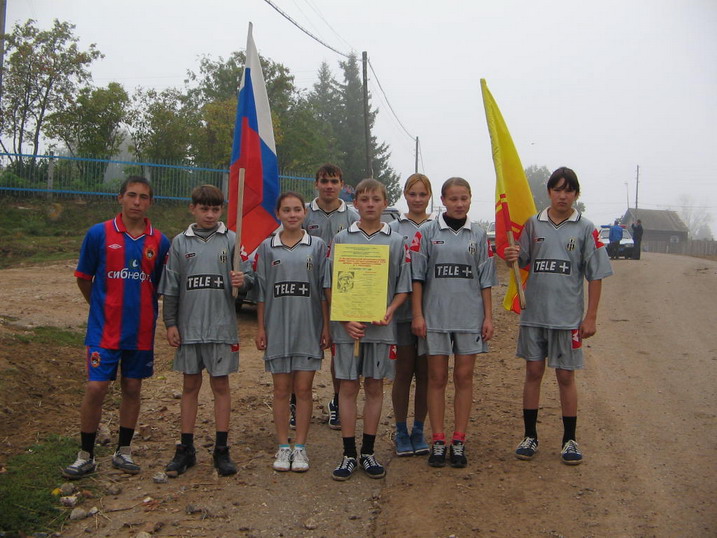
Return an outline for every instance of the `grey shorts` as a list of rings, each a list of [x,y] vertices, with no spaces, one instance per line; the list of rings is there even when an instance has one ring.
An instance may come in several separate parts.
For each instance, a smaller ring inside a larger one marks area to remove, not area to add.
[[[437,332],[428,332],[426,338],[419,339],[419,345],[418,349],[419,355],[449,355],[453,354],[468,355],[483,353],[488,351],[487,343],[483,341],[480,333]]]
[[[333,344],[333,361],[336,379],[357,380],[361,377],[377,379],[394,379],[395,373],[396,345],[380,343],[360,343],[359,358],[354,357],[354,344]]]
[[[410,345],[416,346],[418,341],[418,337],[414,335],[411,331],[411,322],[410,321],[406,322],[401,322],[396,324],[396,329],[397,345],[401,346],[405,346]]]
[[[239,363],[239,344],[204,343],[202,344],[191,344],[181,345],[177,350],[173,364],[173,369],[187,374],[199,374],[204,368],[212,377],[224,376],[237,371]]]
[[[281,357],[265,360],[265,371],[274,374],[288,374],[297,371],[317,371],[321,369],[322,362],[322,358],[313,358],[300,356],[302,357]]]
[[[584,361],[582,347],[582,342],[579,335],[578,329],[551,329],[539,327],[520,326],[519,331],[516,356],[529,361],[540,361],[546,359],[549,367],[567,370],[577,370],[584,368]]]

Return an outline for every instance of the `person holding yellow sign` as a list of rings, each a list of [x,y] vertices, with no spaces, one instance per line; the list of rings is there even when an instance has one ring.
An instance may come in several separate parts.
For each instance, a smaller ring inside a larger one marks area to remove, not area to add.
[[[393,317],[397,309],[406,299],[411,289],[410,266],[402,235],[392,231],[381,219],[382,212],[388,205],[385,186],[374,179],[364,179],[356,186],[355,206],[361,219],[335,236],[327,266],[325,282],[326,293],[331,303],[331,331],[336,378],[340,380],[339,402],[343,443],[343,459],[332,474],[333,480],[348,481],[359,464],[370,478],[382,478],[386,471],[374,455],[374,445],[382,408],[384,379],[393,379],[395,374],[396,332]],[[356,445],[357,400],[362,376],[365,394],[363,439],[359,458]]]

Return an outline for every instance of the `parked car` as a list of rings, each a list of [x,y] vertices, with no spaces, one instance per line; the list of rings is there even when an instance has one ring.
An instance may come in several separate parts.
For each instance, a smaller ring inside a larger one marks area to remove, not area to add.
[[[495,222],[491,222],[488,227],[487,231],[486,231],[489,244],[493,252],[497,251],[496,250],[495,241],[495,233],[496,235],[495,226]]]
[[[617,256],[618,258],[622,257],[626,259],[630,259],[633,257],[634,247],[634,242],[630,233],[625,227],[622,227],[623,234],[620,243]],[[609,242],[610,225],[602,225],[599,234],[600,240],[607,246]]]
[[[401,213],[397,208],[393,207],[388,207],[382,211],[381,220],[383,222],[389,223],[400,218]]]

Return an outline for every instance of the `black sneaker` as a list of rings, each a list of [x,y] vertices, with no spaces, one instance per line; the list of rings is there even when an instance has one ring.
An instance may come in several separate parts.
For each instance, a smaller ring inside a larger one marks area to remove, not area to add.
[[[377,479],[383,478],[386,474],[385,469],[376,459],[374,454],[362,454],[360,458],[360,463],[362,467],[366,473],[370,478]]]
[[[128,474],[138,474],[141,470],[140,466],[133,461],[131,453],[131,448],[128,446],[123,446],[118,448],[112,458],[112,465],[114,468],[119,469]]]
[[[336,403],[333,399],[328,402],[327,409],[329,417],[328,424],[330,429],[337,430],[341,430],[341,425],[339,411],[339,406],[337,401]]]
[[[229,446],[216,446],[213,455],[214,465],[217,470],[219,475],[226,476],[236,474],[237,468],[235,464],[231,459],[229,453]]]
[[[196,451],[194,446],[189,445],[177,444],[175,454],[172,460],[164,469],[168,477],[176,477],[181,474],[182,474],[189,468],[196,464]]]
[[[568,440],[564,445],[561,452],[561,458],[562,462],[568,465],[577,465],[582,464],[583,456],[579,449],[576,440]]]
[[[342,461],[337,468],[335,468],[332,474],[332,479],[339,481],[346,481],[351,477],[355,470],[357,466],[357,462],[356,458],[345,456],[344,455]]]
[[[290,414],[289,425],[291,429],[296,429],[296,405],[292,403],[290,403]]]
[[[450,449],[450,463],[452,467],[457,468],[463,468],[467,466],[467,459],[464,453],[465,449],[465,445],[462,441],[453,440]]]
[[[521,442],[515,450],[515,454],[516,458],[523,460],[531,460],[536,454],[538,450],[539,443],[537,438],[526,436]]]
[[[430,454],[428,460],[428,465],[434,467],[444,467],[446,464],[446,448],[445,441],[440,440],[436,441],[432,444]]]
[[[71,480],[79,479],[94,473],[97,467],[95,460],[87,451],[79,451],[75,462],[63,469],[63,476]]]

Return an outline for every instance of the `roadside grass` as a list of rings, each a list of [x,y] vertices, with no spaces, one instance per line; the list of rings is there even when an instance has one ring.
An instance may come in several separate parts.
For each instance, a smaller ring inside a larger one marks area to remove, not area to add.
[[[40,532],[51,533],[57,531],[69,517],[70,511],[60,505],[58,494],[52,492],[64,482],[60,470],[74,459],[77,451],[77,440],[68,437],[50,436],[22,453],[12,457],[7,461],[6,471],[0,474],[0,496],[2,507],[0,511],[0,531],[1,535],[18,536]]]
[[[17,341],[24,344],[30,344],[34,343],[58,346],[77,347],[83,346],[84,338],[84,334],[80,332],[72,331],[55,327],[45,326],[40,326],[32,329],[32,330],[14,334],[12,338]]]
[[[62,260],[72,260],[77,258],[85,233],[92,225],[112,218],[119,212],[120,208],[116,200],[74,200],[70,199],[52,202],[35,199],[21,199],[10,197],[0,197],[4,204],[4,211],[0,213],[0,229],[3,239],[0,249],[0,269],[29,264],[37,264]],[[183,230],[191,221],[186,204],[162,201],[153,205],[149,212],[149,219],[170,239]]]

